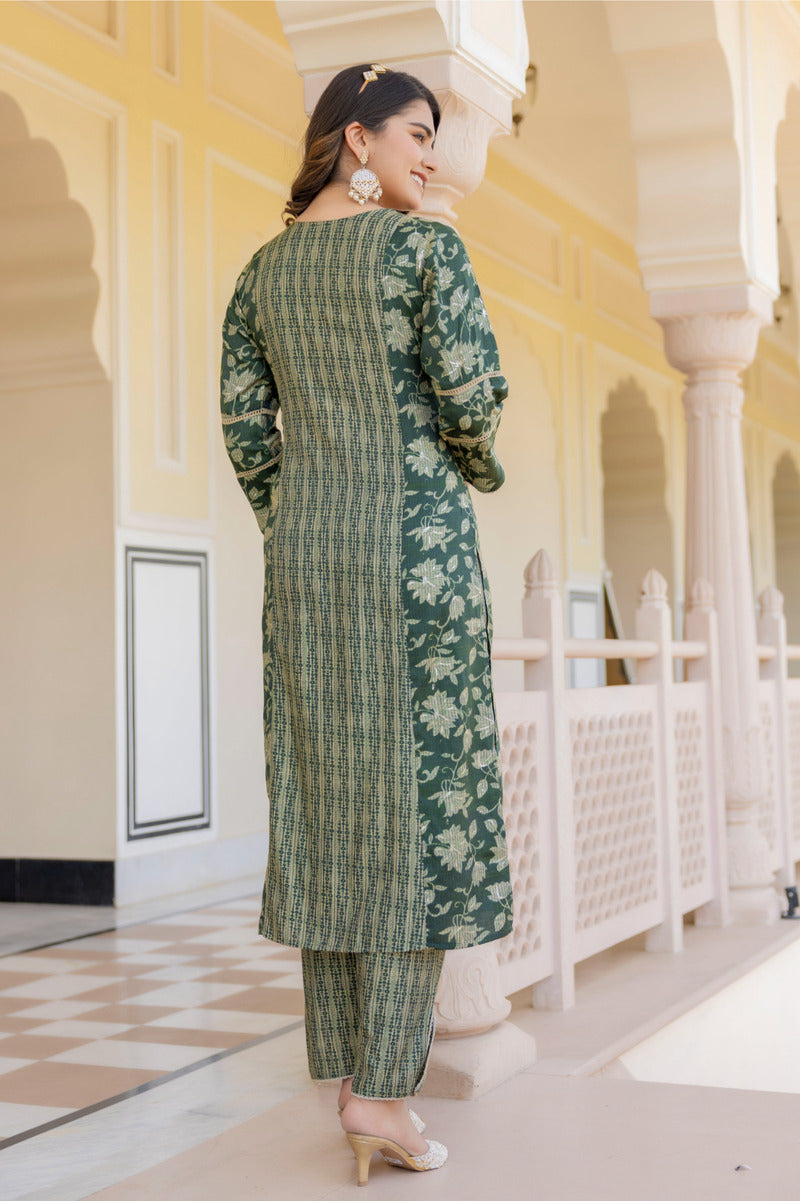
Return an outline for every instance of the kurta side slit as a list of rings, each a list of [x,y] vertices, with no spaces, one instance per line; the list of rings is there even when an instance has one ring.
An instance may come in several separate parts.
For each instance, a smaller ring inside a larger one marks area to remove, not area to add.
[[[270,844],[259,931],[277,942],[322,952],[399,952],[472,946],[508,935],[513,913],[502,809],[502,781],[491,673],[491,601],[467,482],[484,492],[500,488],[504,477],[493,448],[506,389],[486,311],[462,241],[451,228],[385,209],[331,221],[295,223],[259,250],[239,278],[223,331],[223,421],[228,452],[265,536],[264,717]]]

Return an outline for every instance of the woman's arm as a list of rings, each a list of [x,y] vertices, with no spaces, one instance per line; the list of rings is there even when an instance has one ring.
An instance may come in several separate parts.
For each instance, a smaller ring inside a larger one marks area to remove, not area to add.
[[[256,276],[250,264],[241,275],[227,310],[223,325],[221,379],[221,407],[223,432],[226,449],[236,472],[236,477],[255,513],[261,529],[265,529],[273,489],[279,478],[283,447],[281,434],[276,424],[279,401],[271,369],[254,338],[248,316],[251,304],[247,302]]]
[[[433,230],[423,258],[421,364],[433,387],[437,402],[440,436],[449,447],[464,478],[482,492],[496,491],[506,477],[494,451],[494,440],[509,386],[500,371],[497,347],[469,257],[460,236],[450,227],[442,225]]]

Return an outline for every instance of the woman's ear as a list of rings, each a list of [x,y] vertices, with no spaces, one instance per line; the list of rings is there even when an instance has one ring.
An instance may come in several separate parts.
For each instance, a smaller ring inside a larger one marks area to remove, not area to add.
[[[363,125],[358,122],[352,122],[343,129],[345,144],[358,161],[367,147],[366,140],[366,131]]]

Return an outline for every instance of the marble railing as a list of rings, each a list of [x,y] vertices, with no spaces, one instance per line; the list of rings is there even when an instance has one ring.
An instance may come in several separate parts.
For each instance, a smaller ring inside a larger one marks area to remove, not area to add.
[[[693,910],[697,921],[712,923],[727,921],[727,880],[716,617],[710,585],[700,580],[691,591],[685,617],[687,641],[673,641],[666,583],[657,571],[649,571],[642,584],[634,639],[564,639],[562,602],[550,558],[541,550],[526,568],[522,639],[494,639],[493,658],[524,662],[524,691],[495,693],[504,777],[504,807],[514,899],[515,928],[506,939],[447,958],[437,1005],[437,1029],[440,1036],[477,1032],[501,1021],[508,1011],[498,999],[530,986],[536,1007],[562,1009],[574,1005],[574,967],[579,961],[645,931],[647,949],[681,949],[684,914]],[[569,658],[624,658],[637,662],[636,683],[626,687],[566,688],[566,665]],[[684,661],[683,682],[675,682],[674,660]],[[470,972],[466,962],[474,953],[481,969]]]
[[[725,854],[718,854],[724,835],[724,808],[717,711],[719,691],[713,606],[708,585],[696,586],[687,613],[688,642],[673,642],[665,580],[653,570],[644,579],[636,623],[637,638],[624,641],[564,639],[561,600],[550,560],[542,550],[527,567],[522,640],[495,639],[493,657],[525,661],[525,691],[496,694],[503,760],[505,812],[515,905],[515,931],[496,945],[501,987],[507,995],[531,984],[537,1006],[564,1008],[574,1003],[574,966],[578,961],[645,931],[649,948],[680,948],[683,913],[705,907],[712,921],[723,904]],[[638,661],[637,682],[629,687],[565,688],[566,660],[572,657],[617,659],[623,656]],[[686,681],[674,682],[673,660],[684,660]]]
[[[437,1038],[483,1033],[486,1037],[442,1053],[446,1080],[460,1071],[465,1080],[452,1095],[476,1095],[480,1088],[497,1082],[500,1062],[507,1075],[514,1059],[535,1060],[535,1045],[507,1022],[510,994],[529,988],[536,1008],[567,1009],[575,1004],[575,966],[588,957],[642,933],[646,950],[681,950],[684,914],[692,912],[696,925],[725,925],[731,920],[717,617],[711,585],[698,579],[686,599],[684,641],[674,641],[665,579],[654,569],[643,578],[632,640],[564,638],[562,599],[549,556],[540,550],[526,568],[522,638],[493,640],[492,659],[523,662],[523,691],[495,693],[502,757],[505,819],[514,899],[515,928],[507,938],[447,955],[436,1004]],[[761,665],[760,704],[763,776],[758,820],[779,885],[794,884],[794,864],[800,857],[800,679],[788,678],[788,662],[800,658],[800,647],[787,646],[782,594],[770,588],[761,595],[757,653]],[[567,661],[578,658],[634,660],[634,682],[626,686],[567,688]]]

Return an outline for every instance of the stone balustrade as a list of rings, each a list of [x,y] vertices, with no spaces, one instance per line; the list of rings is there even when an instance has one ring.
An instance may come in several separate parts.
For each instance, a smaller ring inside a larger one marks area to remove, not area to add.
[[[634,639],[564,639],[562,601],[550,558],[541,549],[526,568],[522,639],[494,639],[493,657],[524,662],[524,690],[495,694],[504,774],[505,817],[514,896],[515,928],[507,938],[449,956],[437,1000],[437,1036],[429,1088],[453,1096],[474,1096],[535,1059],[532,1040],[510,1026],[502,999],[529,987],[535,1007],[564,1010],[575,1004],[574,965],[592,955],[644,932],[647,950],[681,951],[684,915],[692,912],[697,925],[727,925],[731,914],[718,628],[712,587],[698,579],[688,594],[684,641],[674,641],[665,579],[654,569],[642,581]],[[800,655],[800,648],[787,646],[781,593],[767,588],[760,598],[757,657],[760,664],[759,703],[766,779],[759,805],[759,822],[779,888],[794,883],[795,862],[800,858],[800,679],[788,679],[788,663]],[[568,689],[565,684],[569,657],[619,658],[622,652],[637,663],[636,682],[628,686]]]

